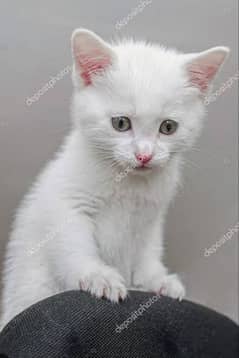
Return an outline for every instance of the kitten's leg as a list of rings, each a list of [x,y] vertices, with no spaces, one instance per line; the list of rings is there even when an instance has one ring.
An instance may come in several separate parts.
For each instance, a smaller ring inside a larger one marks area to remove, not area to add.
[[[116,269],[106,264],[100,257],[96,243],[94,239],[94,228],[90,219],[86,216],[82,215],[66,226],[64,230],[61,234],[60,242],[58,246],[60,252],[56,259],[52,264],[55,266],[53,270],[57,275],[57,279],[59,279],[65,289],[80,289],[89,292],[98,297],[105,297],[112,301],[117,302],[127,296],[127,292],[123,277],[118,273]],[[54,245],[51,249],[54,250]]]
[[[151,238],[152,239],[148,239],[145,245],[142,249],[140,254],[134,271],[133,278],[133,285],[137,288],[142,290],[155,292],[156,294],[160,294],[168,296],[173,298],[177,298],[181,300],[185,295],[185,289],[179,277],[175,274],[168,274],[168,270],[163,264],[161,260],[162,254],[162,238],[161,234],[158,229]]]

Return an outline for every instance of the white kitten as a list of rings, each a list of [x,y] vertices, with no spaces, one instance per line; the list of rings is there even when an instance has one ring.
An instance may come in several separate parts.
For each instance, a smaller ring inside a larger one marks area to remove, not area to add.
[[[86,290],[99,297],[105,296],[115,302],[126,297],[128,288],[135,288],[164,294],[176,298],[183,298],[185,289],[177,276],[169,274],[162,262],[163,226],[169,204],[174,195],[180,179],[180,169],[183,152],[193,144],[201,129],[204,112],[203,98],[208,91],[209,85],[224,61],[229,49],[223,47],[217,47],[198,54],[183,54],[154,45],[130,41],[109,45],[92,32],[81,29],[73,32],[72,43],[74,61],[73,80],[75,87],[73,102],[74,127],[56,159],[49,164],[42,174],[19,210],[7,250],[4,274],[3,309],[2,325],[30,305],[46,297],[65,290],[78,289]]]

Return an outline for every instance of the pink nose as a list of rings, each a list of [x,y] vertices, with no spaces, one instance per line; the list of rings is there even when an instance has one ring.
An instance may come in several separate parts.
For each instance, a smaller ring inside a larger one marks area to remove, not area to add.
[[[142,166],[143,165],[147,163],[152,159],[152,155],[150,154],[136,154],[136,157],[139,162],[141,162]]]

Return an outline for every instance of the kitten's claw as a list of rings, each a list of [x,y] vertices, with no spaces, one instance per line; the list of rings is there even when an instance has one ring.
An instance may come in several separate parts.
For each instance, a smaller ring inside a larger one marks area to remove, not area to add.
[[[104,268],[100,269],[96,272],[92,272],[84,276],[84,278],[80,279],[79,285],[81,290],[90,292],[93,295],[99,298],[106,298],[113,302],[118,302],[124,300],[127,296],[127,290],[125,286],[123,277],[115,270],[109,267]]]
[[[164,278],[161,282],[159,290],[156,290],[156,293],[159,295],[167,296],[175,299],[179,299],[180,302],[185,296],[185,289],[181,281],[177,275],[176,274],[172,274],[164,277]]]

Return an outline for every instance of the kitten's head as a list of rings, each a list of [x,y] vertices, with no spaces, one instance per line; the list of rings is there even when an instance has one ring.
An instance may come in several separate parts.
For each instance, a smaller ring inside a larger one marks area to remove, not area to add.
[[[163,168],[175,156],[179,155],[187,148],[191,146],[200,132],[205,109],[204,98],[210,89],[211,83],[226,58],[229,51],[227,47],[216,47],[200,53],[184,54],[155,45],[147,44],[143,42],[125,41],[118,44],[111,45],[105,42],[95,34],[82,28],[74,32],[72,38],[72,48],[74,61],[73,80],[76,89],[73,109],[76,122],[100,160],[126,168],[133,167],[135,172],[150,171],[149,169]]]

